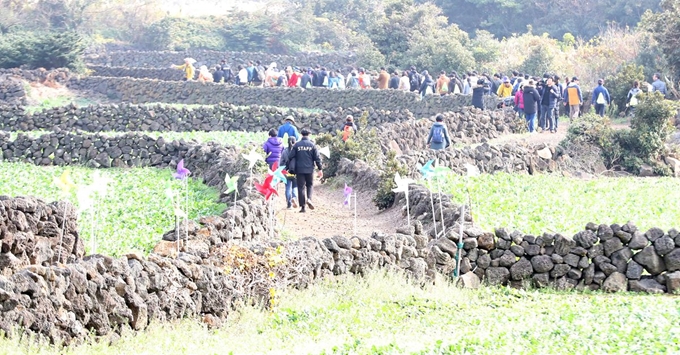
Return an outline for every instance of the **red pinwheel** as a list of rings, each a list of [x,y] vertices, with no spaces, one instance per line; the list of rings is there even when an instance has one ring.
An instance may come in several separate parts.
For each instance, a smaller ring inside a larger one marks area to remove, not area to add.
[[[273,193],[274,194],[278,196],[277,190],[272,187],[271,184],[274,177],[273,175],[268,175],[265,179],[262,185],[256,182],[254,184],[257,191],[261,193],[265,198],[268,202],[271,197]]]

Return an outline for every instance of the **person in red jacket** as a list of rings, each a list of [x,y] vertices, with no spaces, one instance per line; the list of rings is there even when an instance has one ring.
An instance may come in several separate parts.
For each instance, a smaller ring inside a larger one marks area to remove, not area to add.
[[[286,70],[288,78],[287,86],[290,87],[297,87],[301,75],[299,74],[297,70],[293,70],[290,66]]]

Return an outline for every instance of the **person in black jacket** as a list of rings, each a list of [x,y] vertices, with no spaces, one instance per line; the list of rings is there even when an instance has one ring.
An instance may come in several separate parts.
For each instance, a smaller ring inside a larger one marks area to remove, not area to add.
[[[309,139],[310,130],[304,129],[301,131],[302,139],[294,145],[289,157],[287,166],[291,167],[291,161],[295,159],[294,166],[294,170],[296,177],[298,188],[298,197],[300,208],[300,213],[306,213],[306,205],[313,211],[314,207],[312,202],[313,184],[314,177],[313,175],[315,163],[318,170],[318,176],[320,179],[323,175],[320,156],[317,148],[313,142]]]
[[[390,78],[388,88],[391,89],[397,90],[399,88],[400,78],[400,77],[397,71],[395,71]]]
[[[526,119],[528,126],[528,130],[530,133],[534,133],[536,129],[536,117],[539,105],[541,98],[537,90],[534,86],[535,83],[534,80],[529,80],[523,89],[524,111]]]

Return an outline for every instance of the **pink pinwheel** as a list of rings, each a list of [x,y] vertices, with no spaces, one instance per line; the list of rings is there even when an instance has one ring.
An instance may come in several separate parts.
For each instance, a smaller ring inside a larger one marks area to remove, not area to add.
[[[351,200],[353,189],[345,184],[344,191],[344,200],[343,204],[346,206],[349,206],[351,202]]]
[[[278,196],[278,194],[277,190],[272,187],[271,184],[274,177],[273,175],[268,175],[265,179],[262,185],[256,182],[254,184],[257,191],[261,193],[265,198],[265,200],[269,201],[269,200],[273,194]]]
[[[184,161],[182,158],[177,165],[177,169],[176,173],[173,174],[173,177],[177,179],[182,180],[186,179],[187,176],[191,174],[190,170],[184,167]]]

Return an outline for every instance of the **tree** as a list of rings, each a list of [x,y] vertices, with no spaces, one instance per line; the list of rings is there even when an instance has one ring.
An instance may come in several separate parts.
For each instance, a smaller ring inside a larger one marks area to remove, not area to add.
[[[613,101],[616,105],[619,112],[624,111],[626,108],[627,95],[632,86],[635,81],[643,82],[644,78],[643,67],[632,63],[622,66],[617,72],[617,73],[607,78],[606,83]]]

